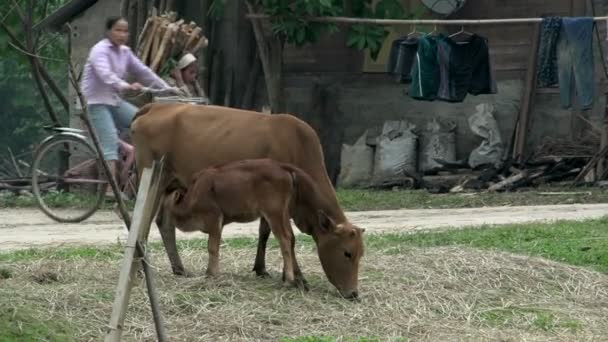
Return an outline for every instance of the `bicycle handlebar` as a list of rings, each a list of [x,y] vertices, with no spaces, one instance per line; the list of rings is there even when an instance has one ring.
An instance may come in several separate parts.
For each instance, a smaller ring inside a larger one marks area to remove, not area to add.
[[[182,94],[182,90],[176,87],[164,88],[158,88],[142,87],[142,88],[137,91],[137,92],[142,93],[148,93],[154,95],[165,93],[172,93],[177,95],[181,95]]]

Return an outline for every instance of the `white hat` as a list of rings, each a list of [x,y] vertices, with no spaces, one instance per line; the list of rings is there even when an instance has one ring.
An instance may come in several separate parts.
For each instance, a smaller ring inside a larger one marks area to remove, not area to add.
[[[197,60],[195,56],[190,53],[187,53],[181,58],[177,64],[177,68],[181,70],[188,66]]]

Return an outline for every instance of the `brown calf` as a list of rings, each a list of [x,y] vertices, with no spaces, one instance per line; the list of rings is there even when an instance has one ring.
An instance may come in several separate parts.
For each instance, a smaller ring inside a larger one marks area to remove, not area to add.
[[[164,204],[177,228],[185,232],[200,230],[209,235],[208,246],[209,257],[207,274],[214,275],[219,272],[219,249],[222,229],[224,225],[234,222],[250,222],[262,218],[268,222],[272,232],[279,242],[284,263],[283,272],[283,280],[288,284],[307,289],[307,285],[297,262],[294,250],[294,237],[289,218],[293,217],[296,224],[303,232],[312,235],[318,246],[319,257],[336,261],[322,264],[327,274],[333,274],[329,279],[345,298],[354,298],[358,297],[358,270],[351,269],[358,266],[363,250],[361,239],[362,229],[357,227],[348,229],[335,224],[323,210],[326,205],[315,184],[307,173],[292,165],[278,162],[268,159],[250,159],[225,164],[220,166],[205,169],[195,174],[192,182],[185,194],[180,190],[175,190],[165,199]],[[344,235],[337,239],[335,234]],[[341,228],[344,234],[340,234]]]

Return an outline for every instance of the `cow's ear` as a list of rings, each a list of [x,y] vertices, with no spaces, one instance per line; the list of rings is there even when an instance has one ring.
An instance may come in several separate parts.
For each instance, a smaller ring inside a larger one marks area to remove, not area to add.
[[[336,229],[336,225],[334,221],[324,212],[320,209],[318,212],[318,217],[319,229],[324,233],[330,233],[335,231]]]

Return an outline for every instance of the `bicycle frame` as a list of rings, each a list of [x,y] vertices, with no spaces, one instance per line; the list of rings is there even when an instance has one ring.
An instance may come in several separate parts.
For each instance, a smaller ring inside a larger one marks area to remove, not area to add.
[[[121,139],[119,139],[119,153],[121,156],[125,155],[125,161],[117,164],[117,173],[119,177],[118,182],[122,190],[126,186],[130,170],[133,165],[135,160],[134,147]],[[39,146],[43,146],[47,141],[63,136],[67,136],[76,138],[88,146],[94,151],[96,150],[84,134],[79,133],[81,130],[64,127],[59,128],[53,128],[59,132],[49,136],[42,140]],[[65,174],[77,174],[84,169],[94,163],[93,159],[88,159],[66,170]],[[71,180],[69,177],[65,177],[61,179],[66,184],[75,183],[84,183],[99,184],[108,183],[105,180],[85,179],[80,178]]]

